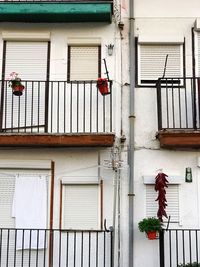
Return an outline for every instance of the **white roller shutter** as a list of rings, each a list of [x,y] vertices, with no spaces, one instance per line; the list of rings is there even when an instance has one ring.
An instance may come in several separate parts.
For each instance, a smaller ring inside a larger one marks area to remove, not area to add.
[[[177,44],[139,44],[138,49],[138,84],[145,84],[145,81],[152,80],[156,80],[162,77],[163,75],[165,64],[167,54],[168,56],[165,77],[182,77],[183,73],[183,45]]]
[[[71,46],[70,49],[70,80],[96,80],[98,77],[98,61],[99,63],[98,54],[98,46],[91,47],[79,46]]]
[[[11,217],[12,211],[11,213],[12,209],[13,198],[15,187],[15,178],[14,176],[10,176],[4,177],[5,176],[0,176],[0,228],[4,227],[6,228],[13,227],[15,226],[15,222],[14,218]]]
[[[197,46],[196,53],[197,61],[196,59],[197,65],[197,77],[200,77],[200,32],[195,33],[197,34]]]
[[[179,185],[175,184],[171,185],[168,185],[168,187],[166,190],[166,196],[168,207],[167,205],[166,211],[168,216],[171,216],[170,219],[171,222],[179,222]],[[146,185],[146,216],[149,217],[157,217],[158,205],[158,201],[155,201],[157,197],[158,193],[154,190],[154,185]],[[164,218],[165,222],[167,219]]]
[[[46,80],[47,64],[47,42],[7,42],[6,47],[6,55],[5,78],[9,77],[9,74],[14,71],[18,73],[21,79],[26,80]]]
[[[68,229],[72,228],[73,229],[98,229],[99,225],[99,185],[63,185],[63,191],[64,195],[63,202],[63,228]]]
[[[47,58],[48,42],[15,42],[7,41],[6,44],[5,77],[6,81],[9,77],[10,73],[14,72],[18,73],[18,76],[22,79],[22,83],[25,87],[25,90],[22,96],[18,97],[13,97],[11,87],[5,86],[4,108],[3,129],[7,130],[11,129],[18,132],[19,130],[23,132],[25,128],[27,132],[28,131],[34,131],[40,129],[43,131],[45,122],[45,84],[47,72]],[[32,81],[34,82],[25,82],[28,80]],[[31,130],[30,126],[34,127]],[[44,81],[39,83],[38,81]]]

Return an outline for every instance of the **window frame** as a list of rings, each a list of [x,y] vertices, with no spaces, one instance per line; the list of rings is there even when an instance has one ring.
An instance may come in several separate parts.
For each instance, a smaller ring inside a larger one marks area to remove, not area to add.
[[[136,87],[140,87],[147,88],[145,87],[151,88],[155,88],[156,86],[156,81],[158,80],[142,80],[140,74],[140,46],[143,45],[166,45],[179,45],[180,47],[181,56],[180,59],[181,59],[180,70],[182,74],[183,77],[185,77],[185,37],[183,41],[184,42],[176,42],[168,41],[170,42],[164,41],[147,41],[139,42],[139,38],[137,37],[135,37],[135,64],[136,68],[135,75],[135,85]],[[176,77],[179,78],[181,77]]]

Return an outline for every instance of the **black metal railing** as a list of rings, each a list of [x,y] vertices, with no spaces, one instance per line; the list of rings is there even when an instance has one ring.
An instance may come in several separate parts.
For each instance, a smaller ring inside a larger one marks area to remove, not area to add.
[[[81,82],[51,81],[22,81],[22,85],[26,86],[22,96],[17,96],[13,95],[12,90],[9,86],[8,81],[0,82],[1,97],[0,104],[0,132],[19,133],[99,133],[112,132],[113,130],[112,120],[113,114],[112,106],[113,106],[112,82],[109,80],[109,86],[110,94],[102,96],[97,87],[97,81]]]
[[[166,78],[164,79],[159,79],[157,83],[157,101],[158,123],[158,130],[167,129],[200,129],[200,78]]]
[[[179,267],[200,266],[200,229],[169,229],[167,230],[163,230],[160,235],[160,267]],[[197,262],[197,265],[193,264]]]
[[[106,230],[107,231],[79,230],[52,230],[16,229],[0,228],[0,266],[19,267],[17,266],[42,267],[84,267],[88,266],[101,267],[113,267],[113,246],[112,241],[113,243],[112,231]]]

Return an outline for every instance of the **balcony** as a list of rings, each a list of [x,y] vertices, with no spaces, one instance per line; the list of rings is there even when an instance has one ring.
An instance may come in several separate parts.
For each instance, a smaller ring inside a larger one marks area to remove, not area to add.
[[[71,266],[84,267],[88,266],[111,267],[113,266],[112,251],[112,244],[113,242],[112,231],[96,230],[60,230],[18,229],[0,228],[0,265],[3,266],[15,267],[20,266],[28,266],[32,267],[35,266],[42,267]]]
[[[113,103],[112,82],[109,80],[109,86],[110,94],[106,95],[101,95],[97,87],[97,81],[79,82],[53,81],[21,81],[25,88],[22,96],[17,96],[13,94],[12,90],[7,81],[0,81],[0,90],[1,94],[0,101],[0,147],[4,146],[33,147],[37,146],[42,147],[89,146],[112,146],[114,142],[113,125]]]
[[[112,1],[108,0],[91,0],[87,1],[83,0],[76,1],[76,0],[27,0],[0,0],[0,22],[31,22],[35,23],[42,22],[52,23],[73,22],[104,22],[111,23],[112,19]]]
[[[160,142],[161,147],[165,148],[178,149],[191,149],[200,148],[200,78],[167,78],[163,79],[159,79],[157,85],[157,101],[158,123],[158,131],[157,136]]]

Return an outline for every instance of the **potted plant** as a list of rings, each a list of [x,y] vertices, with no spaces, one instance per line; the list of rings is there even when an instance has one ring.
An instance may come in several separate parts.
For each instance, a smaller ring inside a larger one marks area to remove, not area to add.
[[[156,239],[157,235],[157,232],[161,230],[162,228],[162,223],[158,218],[152,217],[148,217],[150,218],[145,218],[141,221],[138,223],[138,227],[140,231],[141,232],[145,232],[148,238],[149,239],[151,240]]]
[[[200,263],[194,262],[191,263],[179,264],[178,267],[200,267]]]
[[[22,86],[21,80],[18,76],[18,73],[14,72],[12,72],[11,74],[10,72],[9,83],[9,87],[11,87],[13,91],[13,94],[17,96],[21,96],[22,95],[25,88],[23,84]]]
[[[108,80],[105,78],[98,78],[97,82],[97,86],[101,94],[104,95],[110,94],[108,84]]]

